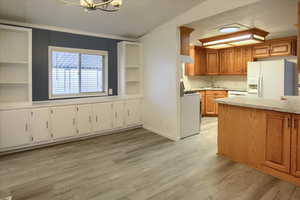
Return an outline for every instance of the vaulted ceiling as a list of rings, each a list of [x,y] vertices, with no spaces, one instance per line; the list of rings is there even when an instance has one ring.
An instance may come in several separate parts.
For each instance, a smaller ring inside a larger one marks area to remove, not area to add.
[[[219,28],[225,25],[238,23],[244,25],[248,27],[257,27],[270,32],[269,38],[282,37],[289,36],[297,34],[297,30],[295,26],[297,23],[297,0],[262,0],[257,3],[236,9],[195,22],[187,25],[188,26],[194,28],[195,30],[192,34],[191,39],[193,44],[199,44],[198,39],[219,35],[221,35]]]
[[[159,25],[184,12],[196,5],[204,1],[205,0],[123,0],[124,4],[121,10],[116,13],[106,13],[98,11],[87,13],[81,8],[64,4],[58,0],[0,0],[0,19],[12,20],[14,21],[55,26],[95,33],[110,34],[126,37],[131,37],[135,38],[143,35]]]

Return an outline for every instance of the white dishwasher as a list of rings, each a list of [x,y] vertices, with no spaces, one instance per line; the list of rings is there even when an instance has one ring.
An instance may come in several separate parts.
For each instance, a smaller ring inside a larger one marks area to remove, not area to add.
[[[195,135],[200,133],[200,120],[201,122],[200,111],[201,107],[200,106],[200,100],[201,102],[200,95],[197,93],[194,93],[190,94],[185,94],[185,95],[181,97],[181,138],[184,138],[190,136]]]

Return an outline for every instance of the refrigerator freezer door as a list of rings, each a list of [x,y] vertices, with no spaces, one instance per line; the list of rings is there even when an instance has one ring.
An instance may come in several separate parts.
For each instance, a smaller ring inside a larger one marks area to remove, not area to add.
[[[284,97],[284,79],[285,67],[285,63],[284,59],[279,61],[271,61],[261,62],[261,77],[260,81],[261,81],[260,87],[261,89],[261,93],[260,97],[262,97],[268,99],[280,99],[283,95]]]
[[[254,96],[259,96],[260,92],[260,85],[261,67],[260,62],[249,62],[248,64],[247,86],[248,94]]]

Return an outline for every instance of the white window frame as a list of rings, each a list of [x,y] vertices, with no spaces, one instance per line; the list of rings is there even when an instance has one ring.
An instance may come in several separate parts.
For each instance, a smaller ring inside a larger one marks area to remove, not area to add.
[[[48,80],[49,86],[49,99],[59,99],[70,98],[87,97],[91,97],[108,96],[108,51],[94,50],[83,49],[69,48],[59,47],[53,46],[49,46],[48,49],[48,58],[49,62],[48,69],[48,76],[49,82]],[[95,55],[104,56],[104,60],[103,73],[104,74],[103,87],[104,91],[102,92],[88,92],[84,93],[82,92],[78,94],[64,95],[53,95],[52,92],[52,53],[53,51],[66,52],[74,53],[89,54]]]

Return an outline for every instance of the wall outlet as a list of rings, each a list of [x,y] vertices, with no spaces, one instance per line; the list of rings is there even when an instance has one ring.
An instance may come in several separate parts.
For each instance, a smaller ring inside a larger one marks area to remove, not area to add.
[[[108,91],[109,96],[110,95],[113,95],[113,89],[110,88]]]

